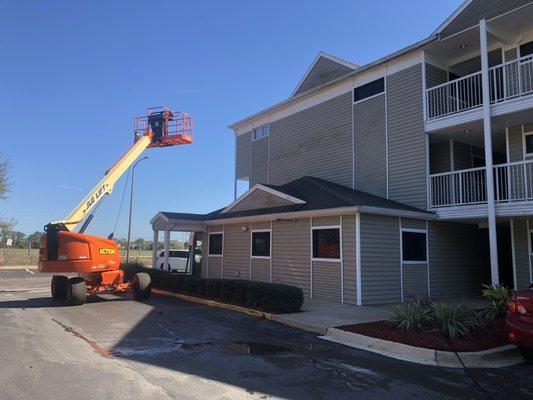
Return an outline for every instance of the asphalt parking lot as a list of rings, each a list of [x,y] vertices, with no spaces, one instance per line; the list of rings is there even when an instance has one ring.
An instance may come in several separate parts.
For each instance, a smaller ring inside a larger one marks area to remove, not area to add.
[[[320,340],[314,335],[276,323],[228,311],[157,296],[143,303],[133,301],[129,295],[96,298],[79,307],[65,307],[55,303],[49,297],[50,276],[30,270],[0,270],[0,399],[201,399],[257,399],[276,398],[299,399],[404,399],[408,398],[433,399],[533,399],[533,368],[531,364],[496,370],[459,370],[423,366],[399,361]]]

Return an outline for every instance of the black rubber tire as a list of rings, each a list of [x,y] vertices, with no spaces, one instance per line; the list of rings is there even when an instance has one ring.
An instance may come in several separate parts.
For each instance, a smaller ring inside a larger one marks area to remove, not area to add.
[[[68,280],[67,300],[67,304],[71,306],[84,305],[86,298],[86,284],[84,279],[80,277],[73,277]]]
[[[66,300],[67,296],[68,284],[68,277],[59,275],[53,275],[51,283],[51,292],[53,300],[58,300],[62,301]]]
[[[533,360],[533,349],[522,346],[518,346],[518,350],[519,352],[524,358],[525,359],[529,361]]]
[[[135,300],[145,300],[149,298],[151,294],[151,279],[149,274],[142,272],[135,274],[132,284],[133,292],[133,296]]]

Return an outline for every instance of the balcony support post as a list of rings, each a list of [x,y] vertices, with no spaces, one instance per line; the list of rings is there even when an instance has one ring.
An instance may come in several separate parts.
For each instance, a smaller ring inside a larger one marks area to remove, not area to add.
[[[159,230],[155,229],[153,231],[152,251],[152,268],[156,268],[157,259],[157,255],[159,239]]]
[[[495,208],[494,187],[494,177],[492,150],[491,115],[490,104],[490,91],[489,78],[488,55],[487,32],[486,20],[484,19],[479,22],[481,55],[482,89],[483,111],[484,141],[484,145],[486,165],[486,186],[488,223],[490,252],[491,276],[492,286],[499,284],[498,256]]]

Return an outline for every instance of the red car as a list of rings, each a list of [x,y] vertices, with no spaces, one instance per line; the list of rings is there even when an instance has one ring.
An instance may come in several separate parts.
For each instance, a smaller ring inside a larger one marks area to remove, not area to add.
[[[506,320],[508,328],[507,336],[510,343],[517,345],[519,350],[526,359],[531,359],[533,355],[533,284],[529,289],[516,292],[508,304],[508,310]]]

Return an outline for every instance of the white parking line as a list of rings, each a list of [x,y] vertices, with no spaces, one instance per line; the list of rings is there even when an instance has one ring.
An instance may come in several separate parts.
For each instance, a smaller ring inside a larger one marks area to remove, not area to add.
[[[35,275],[35,273],[27,268],[26,267],[25,271],[33,275]]]

